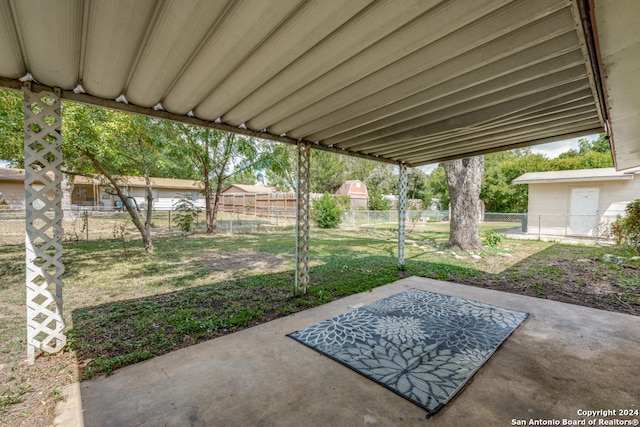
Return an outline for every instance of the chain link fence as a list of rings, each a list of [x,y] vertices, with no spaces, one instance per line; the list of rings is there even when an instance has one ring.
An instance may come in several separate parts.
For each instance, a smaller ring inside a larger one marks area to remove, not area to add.
[[[600,241],[611,241],[611,223],[616,219],[597,215],[568,215],[483,212],[480,218],[481,223],[502,224],[505,233],[537,238],[579,238]],[[121,211],[76,208],[64,213],[63,228],[65,241],[82,241],[120,238],[126,240],[139,238],[139,234],[127,212]],[[217,232],[226,233],[267,232],[295,227],[296,208],[274,208],[253,212],[218,212],[217,223]],[[396,230],[398,225],[398,212],[394,210],[388,211],[351,210],[344,212],[340,228],[358,228]],[[25,210],[0,210],[0,245],[17,244],[25,244]],[[449,221],[449,212],[445,210],[411,210],[407,211],[407,229],[412,230],[428,229],[430,224]],[[153,236],[165,236],[181,234],[175,222],[177,211],[166,209],[153,210],[151,231]],[[206,227],[204,212],[199,211],[193,228],[193,232],[204,232]],[[144,211],[139,216],[144,221]]]
[[[530,236],[536,236],[541,239],[543,238],[548,239],[556,237],[569,238],[576,238],[599,241],[610,241],[614,239],[612,232],[612,225],[617,217],[605,216],[597,214],[593,215],[574,215],[552,214],[522,214],[521,232]]]
[[[116,238],[127,240],[139,238],[139,232],[133,223],[129,214],[125,211],[102,210],[78,208],[64,211],[63,228],[63,241],[82,241],[112,239]],[[295,227],[295,209],[272,209],[267,215],[262,216],[232,212],[218,212],[217,219],[217,231],[225,233],[235,233],[260,232]],[[0,245],[10,245],[25,244],[25,210],[0,210]],[[154,237],[180,234],[181,232],[175,221],[178,212],[174,210],[164,209],[153,210],[151,232]],[[193,227],[193,232],[204,232],[206,228],[206,221],[204,211],[199,211]],[[140,220],[144,223],[145,217],[145,211],[139,213]]]
[[[344,213],[342,217],[341,227],[353,228],[357,227],[366,228],[397,228],[398,222],[398,211],[394,210],[386,211],[358,210],[349,210]],[[408,209],[407,212],[407,219],[406,223],[408,227],[432,222],[448,221],[449,215],[449,211],[417,210]]]

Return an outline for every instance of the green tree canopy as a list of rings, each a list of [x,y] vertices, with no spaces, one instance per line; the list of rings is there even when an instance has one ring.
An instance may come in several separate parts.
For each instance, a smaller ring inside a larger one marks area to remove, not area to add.
[[[24,141],[23,132],[24,114],[22,108],[22,103],[23,95],[19,92],[4,90],[0,89],[0,159],[7,161],[12,167],[24,167]]]
[[[569,150],[552,160],[541,154],[534,153],[528,148],[493,153],[485,155],[485,173],[480,198],[485,202],[486,210],[492,212],[523,212],[527,210],[528,202],[528,186],[511,184],[514,179],[528,172],[540,172],[556,170],[569,170],[613,167],[613,162],[609,142],[605,134],[601,134],[597,140],[591,141],[582,138],[578,144],[578,148]],[[426,181],[426,190],[427,196],[439,199],[443,210],[448,208],[449,198],[444,171],[440,165],[430,173]]]

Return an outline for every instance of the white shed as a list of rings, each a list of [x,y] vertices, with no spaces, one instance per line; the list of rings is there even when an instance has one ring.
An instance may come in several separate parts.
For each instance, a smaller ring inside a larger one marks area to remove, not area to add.
[[[617,171],[613,168],[591,169],[526,173],[514,180],[512,184],[528,184],[529,188],[527,232],[553,236],[580,236],[597,237],[602,231],[600,225],[605,221],[613,221],[628,202],[640,198],[640,168],[631,169],[626,171]]]

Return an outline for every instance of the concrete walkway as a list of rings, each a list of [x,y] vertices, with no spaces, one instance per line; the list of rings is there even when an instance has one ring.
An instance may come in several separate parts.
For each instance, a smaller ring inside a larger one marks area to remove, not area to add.
[[[111,376],[80,383],[82,415],[85,426],[353,426],[370,425],[395,426],[511,426],[522,420],[539,419],[591,419],[603,418],[579,416],[578,410],[640,409],[640,317],[613,313],[550,301],[421,278],[412,277],[312,309],[121,369]],[[342,313],[360,304],[367,304],[411,287],[470,299],[530,313],[530,317],[507,340],[458,395],[433,417],[426,421],[424,410],[381,386],[284,335]],[[80,421],[71,398],[65,405],[59,424],[76,426]]]

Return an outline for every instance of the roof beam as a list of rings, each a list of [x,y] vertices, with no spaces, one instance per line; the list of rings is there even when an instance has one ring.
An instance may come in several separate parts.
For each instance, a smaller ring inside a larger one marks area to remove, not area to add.
[[[502,136],[515,135],[521,135],[517,131],[525,129],[532,134],[535,134],[535,128],[542,130],[548,126],[560,123],[564,123],[569,124],[577,119],[596,118],[597,114],[592,104],[575,110],[565,112],[561,115],[544,115],[540,117],[534,117],[514,123],[502,124],[499,126],[491,126],[484,129],[474,129],[462,134],[448,136],[444,139],[438,140],[431,142],[424,140],[420,140],[420,145],[416,146],[414,143],[415,151],[403,144],[395,145],[386,150],[375,150],[375,154],[387,157],[394,157],[405,152],[411,155],[423,152],[430,152],[437,148],[451,144],[457,145],[467,141],[478,143],[482,141],[491,141]]]
[[[469,126],[476,123],[479,118],[488,119],[502,114],[506,111],[513,111],[530,105],[531,100],[542,99],[540,95],[545,93],[547,100],[550,95],[557,96],[573,89],[588,87],[588,83],[578,66],[549,75],[538,79],[534,77],[524,83],[510,87],[498,88],[488,93],[475,94],[468,92],[463,92],[454,99],[446,98],[429,105],[428,111],[421,110],[396,115],[396,124],[389,125],[382,129],[369,132],[361,136],[329,138],[323,141],[328,144],[337,145],[343,148],[353,149],[373,140],[392,142],[402,138],[406,135],[424,134],[439,130],[437,124],[445,124],[448,130],[458,127]],[[477,95],[470,99],[467,97]]]
[[[281,131],[299,137],[308,137],[315,140],[320,140],[388,116],[391,107],[396,113],[398,108],[407,109],[431,100],[426,91],[451,79],[473,73],[476,84],[565,53],[575,48],[575,39],[573,23],[566,13],[557,12],[547,20],[538,21],[520,28],[487,44],[471,49],[449,59],[442,58],[440,63],[433,63],[439,52],[452,50],[447,40],[437,42],[420,50],[406,58],[360,80],[332,95],[320,100],[271,126],[274,133]],[[370,92],[371,86],[378,90],[371,95],[362,97]]]
[[[551,128],[547,131],[536,135],[526,141],[522,142],[522,137],[506,138],[490,145],[484,145],[470,151],[460,151],[432,154],[412,158],[411,163],[416,166],[427,164],[436,163],[466,157],[470,157],[494,152],[526,147],[572,138],[590,135],[598,132],[601,128],[587,128],[583,125],[577,125],[573,127],[563,125],[556,128]]]
[[[193,117],[180,115],[160,110],[104,99],[85,94],[78,94],[68,90],[60,90],[60,99],[97,107],[104,108],[182,123],[229,132],[241,135],[294,145],[302,141],[310,143],[312,148],[334,153],[397,165],[399,161],[335,148],[322,145],[317,142],[298,140],[284,136],[275,135],[265,132],[260,132],[211,121],[204,120]],[[17,80],[0,78],[0,88],[17,91],[21,91],[23,84]],[[54,88],[33,83],[31,87],[32,93],[47,92],[54,92]],[[413,165],[405,162],[409,168]]]

